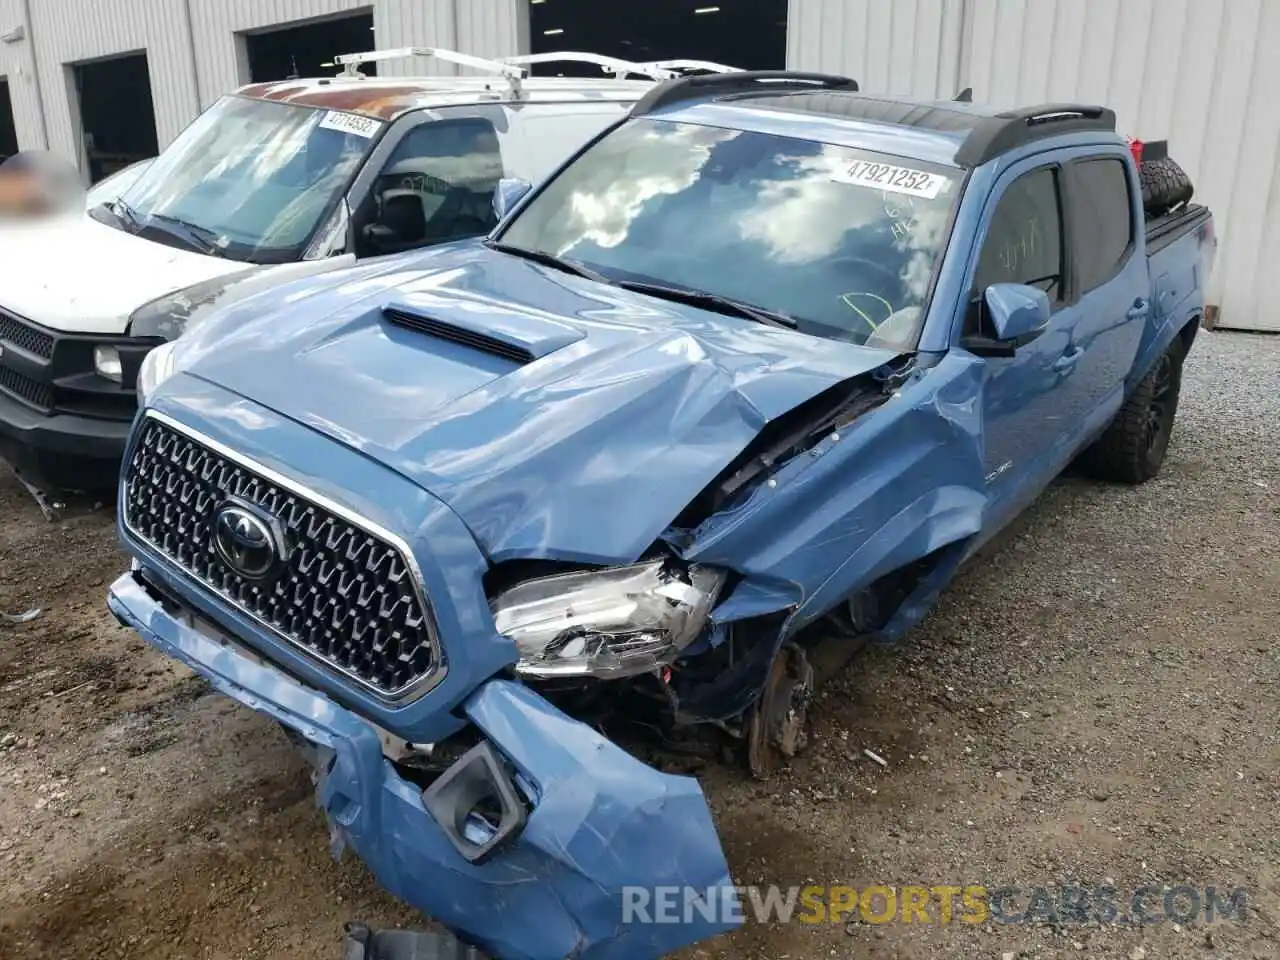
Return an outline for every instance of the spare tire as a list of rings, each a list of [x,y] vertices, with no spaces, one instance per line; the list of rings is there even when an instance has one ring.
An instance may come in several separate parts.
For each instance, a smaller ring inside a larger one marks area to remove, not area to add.
[[[1145,211],[1149,217],[1159,217],[1181,204],[1189,203],[1195,193],[1190,179],[1183,169],[1171,158],[1144,162],[1140,166],[1140,181]]]

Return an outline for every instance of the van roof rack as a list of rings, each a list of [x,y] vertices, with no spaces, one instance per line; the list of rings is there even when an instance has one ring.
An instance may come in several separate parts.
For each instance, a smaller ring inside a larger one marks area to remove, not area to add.
[[[524,79],[528,72],[517,66],[502,61],[477,57],[444,48],[428,47],[407,47],[387,50],[379,50],[337,55],[331,63],[321,64],[325,67],[342,66],[341,77],[363,77],[358,68],[361,64],[419,57],[428,57],[461,66],[501,75],[514,80]]]
[[[855,92],[859,89],[857,82],[850,78],[828,74],[787,71],[733,71],[682,77],[667,81],[649,92],[632,107],[632,115],[641,116],[675,104],[697,100],[710,96],[769,93],[780,90],[799,91],[841,90]]]
[[[736,68],[707,61],[675,60],[642,63],[581,51],[563,51],[490,59],[478,57],[445,48],[429,47],[406,47],[386,50],[344,54],[335,57],[333,61],[322,65],[327,68],[337,66],[342,68],[340,76],[352,78],[365,76],[358,69],[361,64],[420,57],[427,57],[504,77],[509,83],[515,96],[521,95],[522,82],[529,77],[531,66],[546,63],[586,63],[600,66],[602,71],[619,79],[632,75],[645,76],[658,81],[677,79],[683,71],[701,70],[719,74],[733,72]]]
[[[635,62],[613,57],[583,52],[560,51],[503,58],[500,62],[520,66],[527,66],[545,63],[568,62],[595,64],[600,66],[605,73],[610,73],[618,80],[632,74],[646,76],[655,80],[669,80],[678,78],[685,71],[698,70],[719,74],[742,71],[738,68],[708,61],[680,59],[646,62]]]
[[[1096,105],[1058,103],[1020,108],[977,119],[954,159],[960,165],[975,167],[1027,143],[1046,138],[1079,131],[1116,131],[1116,114],[1112,109]]]
[[[744,72],[742,68],[734,67],[709,61],[686,59],[669,59],[650,63],[645,65],[676,72],[691,71],[696,70],[719,74],[737,72]]]

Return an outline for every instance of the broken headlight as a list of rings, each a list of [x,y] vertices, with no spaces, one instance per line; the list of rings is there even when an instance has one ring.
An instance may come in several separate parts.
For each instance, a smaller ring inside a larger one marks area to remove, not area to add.
[[[520,652],[516,672],[537,677],[590,676],[609,680],[644,673],[669,663],[701,633],[723,583],[724,573],[696,565],[684,570],[662,560],[636,565],[560,575],[526,581],[498,595],[491,604],[497,629],[514,642]]]

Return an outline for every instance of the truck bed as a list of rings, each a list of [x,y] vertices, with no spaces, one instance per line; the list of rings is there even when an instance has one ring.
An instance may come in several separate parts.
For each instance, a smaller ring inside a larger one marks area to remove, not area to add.
[[[1146,221],[1145,227],[1147,252],[1149,257],[1154,258],[1164,249],[1209,220],[1210,212],[1206,205],[1190,204],[1162,216]]]
[[[1214,234],[1211,212],[1204,205],[1189,205],[1146,223],[1147,254],[1155,304],[1155,316],[1159,322],[1174,322],[1185,313],[1187,301],[1198,294],[1202,307],[1204,295],[1202,290],[1213,255]]]

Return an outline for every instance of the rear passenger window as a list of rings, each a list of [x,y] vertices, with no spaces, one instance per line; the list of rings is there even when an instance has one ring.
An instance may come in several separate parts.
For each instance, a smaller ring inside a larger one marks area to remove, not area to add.
[[[987,287],[996,283],[1018,283],[1032,285],[1046,291],[1052,303],[1062,300],[1063,266],[1062,222],[1057,168],[1044,167],[1025,174],[1011,184],[999,200],[983,244],[975,277],[974,292],[979,298]]]
[[[1083,161],[1074,165],[1074,180],[1072,193],[1073,211],[1078,211],[1077,221],[1073,221],[1073,235],[1081,238],[1074,246],[1074,260],[1078,274],[1080,291],[1084,293],[1109,280],[1119,269],[1131,246],[1133,229],[1129,192],[1124,163],[1118,159],[1108,158]]]

